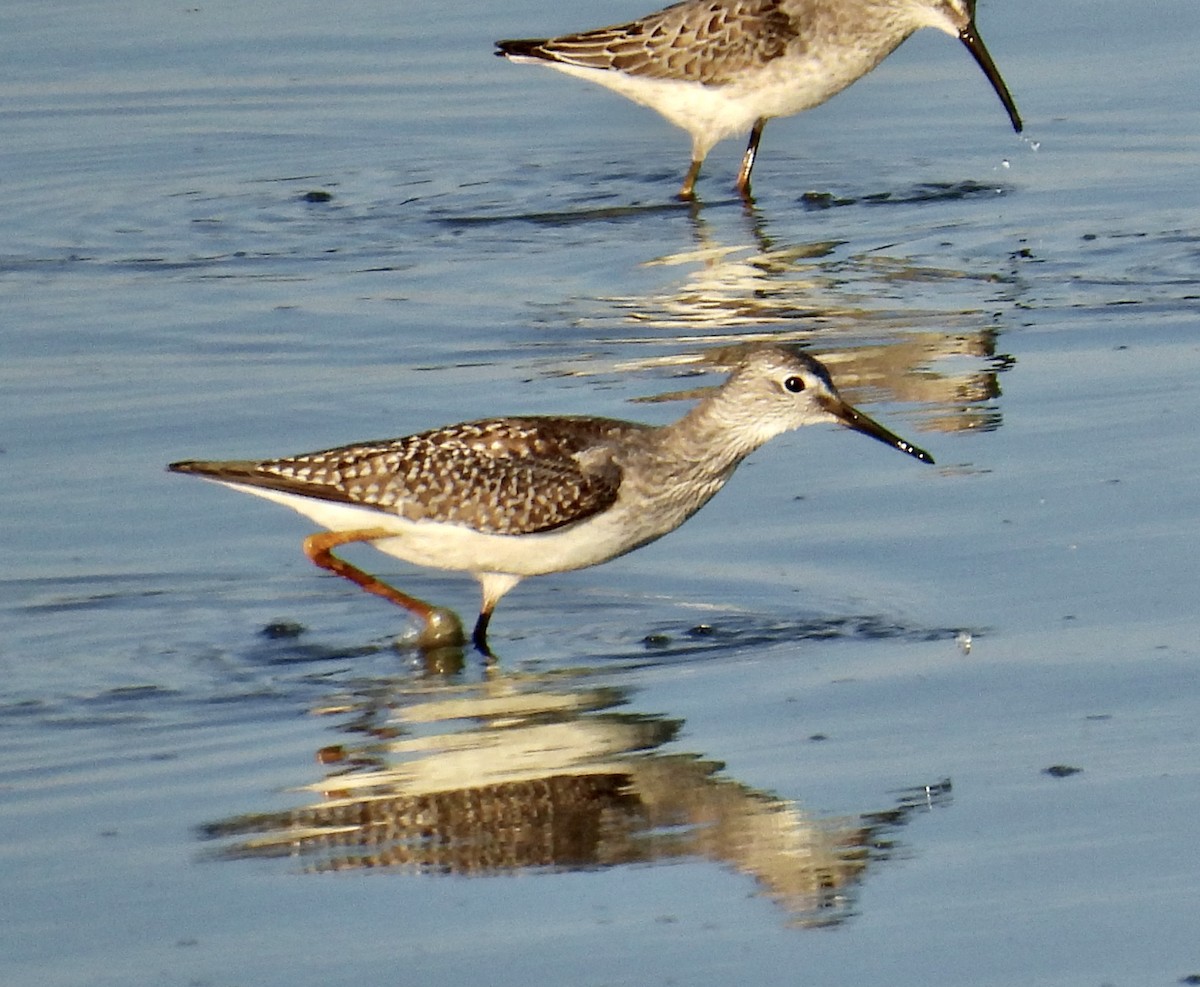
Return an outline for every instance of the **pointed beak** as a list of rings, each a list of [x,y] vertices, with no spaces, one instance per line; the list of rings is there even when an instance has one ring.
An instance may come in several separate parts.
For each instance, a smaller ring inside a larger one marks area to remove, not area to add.
[[[971,54],[986,76],[1006,109],[1015,132],[1020,133],[1024,127],[1014,101],[1010,93],[977,31],[973,21],[959,32],[959,38]]]
[[[849,428],[882,442],[923,462],[933,464],[934,460],[930,454],[901,438],[838,397],[822,398],[821,403],[824,409]]]

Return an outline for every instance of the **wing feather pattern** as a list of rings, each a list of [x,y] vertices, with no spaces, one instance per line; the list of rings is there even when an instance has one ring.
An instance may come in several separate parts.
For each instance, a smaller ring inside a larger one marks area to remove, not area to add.
[[[417,521],[426,520],[458,524],[486,533],[517,535],[551,530],[590,517],[611,505],[617,497],[623,473],[611,452],[611,440],[644,426],[607,419],[562,417],[490,419],[447,427],[402,438],[358,444],[291,457],[260,461],[203,462],[191,461],[172,464],[169,469],[233,483],[264,487],[326,500],[371,507]]]
[[[783,55],[798,38],[797,28],[778,0],[688,0],[629,23],[548,39],[497,41],[498,54],[524,56],[588,68],[618,71],[641,77],[692,81],[710,85],[723,85],[735,80],[739,75]]]

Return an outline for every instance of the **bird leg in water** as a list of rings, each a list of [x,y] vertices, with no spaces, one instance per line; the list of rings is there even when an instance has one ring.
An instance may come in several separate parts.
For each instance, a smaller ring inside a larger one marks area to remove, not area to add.
[[[308,558],[317,565],[351,581],[366,591],[403,607],[424,623],[418,638],[418,645],[423,648],[462,644],[466,640],[460,620],[453,611],[437,607],[400,591],[333,554],[332,549],[344,544],[359,542],[371,542],[382,538],[395,537],[395,532],[376,528],[344,531],[331,531],[314,534],[304,540],[304,551]]]
[[[743,198],[748,200],[750,196],[750,177],[757,154],[759,145],[766,122],[766,118],[759,118],[755,123],[752,129],[736,182],[736,189]]]

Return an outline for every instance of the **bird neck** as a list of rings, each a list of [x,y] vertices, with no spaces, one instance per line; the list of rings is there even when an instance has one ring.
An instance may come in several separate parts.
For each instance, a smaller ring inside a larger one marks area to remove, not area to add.
[[[708,396],[689,412],[672,424],[663,427],[660,440],[662,452],[668,453],[671,458],[692,463],[706,473],[724,474],[736,467],[745,457],[769,440],[776,433],[764,429],[759,421],[745,406],[722,390]]]

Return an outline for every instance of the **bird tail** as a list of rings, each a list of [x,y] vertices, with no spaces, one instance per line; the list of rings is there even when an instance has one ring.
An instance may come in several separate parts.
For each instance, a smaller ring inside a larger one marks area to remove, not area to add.
[[[512,39],[497,41],[495,54],[499,57],[511,57],[509,56],[547,59],[551,57],[542,46],[546,43],[547,39]]]

